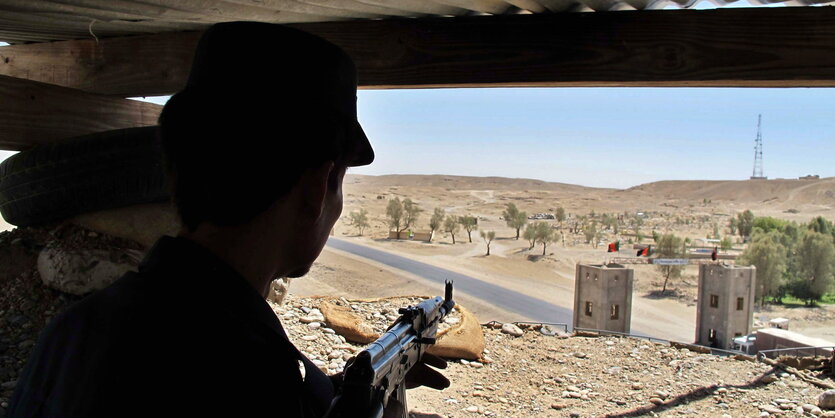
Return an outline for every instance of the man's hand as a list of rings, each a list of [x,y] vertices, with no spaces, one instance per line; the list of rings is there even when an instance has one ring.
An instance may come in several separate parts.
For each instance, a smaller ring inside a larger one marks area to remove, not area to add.
[[[424,353],[422,357],[421,362],[410,369],[406,376],[406,388],[410,389],[422,386],[426,386],[435,389],[442,390],[450,386],[450,381],[441,373],[434,369],[447,369],[447,362],[443,359],[434,355]]]

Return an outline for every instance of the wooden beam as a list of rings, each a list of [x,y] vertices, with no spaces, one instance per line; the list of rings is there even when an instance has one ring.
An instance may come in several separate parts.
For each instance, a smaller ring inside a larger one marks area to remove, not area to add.
[[[4,76],[0,76],[0,116],[0,149],[11,150],[23,150],[35,145],[85,134],[122,128],[155,125],[162,107],[155,104],[94,94],[68,88]]]
[[[361,88],[402,88],[548,86],[835,87],[835,7],[800,7],[796,8],[747,8],[741,9],[632,11],[419,19],[402,19],[298,24],[294,26],[326,38],[343,47],[357,62]],[[0,74],[26,78],[109,95],[138,96],[169,94],[179,90],[187,77],[198,32],[189,32],[107,39],[33,44],[0,48]]]

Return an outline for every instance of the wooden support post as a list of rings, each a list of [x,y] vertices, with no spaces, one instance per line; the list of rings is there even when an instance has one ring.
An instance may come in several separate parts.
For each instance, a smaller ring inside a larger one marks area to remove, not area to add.
[[[293,26],[319,35],[343,47],[356,60],[361,88],[483,87],[496,86],[626,86],[835,87],[835,7],[800,7],[796,8],[753,8],[702,10],[668,10],[463,17],[459,18],[400,19],[297,24]],[[90,40],[21,45],[0,48],[0,73],[109,95],[134,96],[169,94],[179,90],[186,81],[198,32],[101,39],[98,44]]]
[[[4,76],[0,76],[0,127],[0,149],[11,150],[22,150],[35,145],[85,134],[122,128],[155,125],[162,107],[154,104],[87,93],[78,90]]]

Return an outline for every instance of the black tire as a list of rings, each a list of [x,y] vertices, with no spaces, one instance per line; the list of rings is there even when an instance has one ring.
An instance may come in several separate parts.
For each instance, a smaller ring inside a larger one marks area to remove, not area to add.
[[[145,203],[165,201],[170,195],[162,162],[161,152],[156,139],[156,127],[140,127],[97,133],[39,146],[13,155],[0,164],[0,213],[7,222],[20,227],[37,225],[57,221],[88,212]]]

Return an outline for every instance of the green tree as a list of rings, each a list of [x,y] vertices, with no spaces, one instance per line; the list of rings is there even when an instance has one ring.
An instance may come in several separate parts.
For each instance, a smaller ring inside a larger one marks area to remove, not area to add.
[[[821,233],[810,230],[803,237],[797,249],[797,253],[799,264],[799,274],[795,281],[790,285],[792,293],[795,297],[805,300],[807,305],[812,305],[817,301],[831,288],[833,280],[833,266],[835,262],[835,246],[833,246],[831,235]]]
[[[759,230],[765,233],[769,233],[773,231],[782,231],[788,222],[783,220],[778,219],[771,217],[756,217],[753,222],[753,226],[754,230]]]
[[[548,223],[544,222],[538,222],[534,224],[534,241],[543,245],[543,256],[546,255],[546,248],[547,244],[555,241],[556,237],[553,229]]]
[[[471,232],[478,229],[477,219],[472,216],[461,216],[459,220],[462,227],[467,231],[468,235],[469,242],[472,243]]]
[[[417,205],[407,198],[403,202],[403,208],[405,225],[405,229],[415,226],[419,217],[419,214],[423,211]]]
[[[595,237],[597,236],[597,231],[596,222],[591,222],[589,226],[583,229],[584,235],[587,244],[591,243],[593,247],[597,248],[596,247]]]
[[[833,229],[832,223],[820,216],[818,216],[811,221],[808,225],[808,229],[818,233],[827,234],[831,234]]]
[[[357,230],[359,236],[363,236],[363,231],[370,226],[368,218],[368,211],[365,209],[361,209],[358,211],[352,211],[349,215],[349,225],[354,226]]]
[[[652,249],[658,258],[678,258],[682,256],[682,251],[684,244],[683,239],[672,234],[663,234],[657,242],[657,246]],[[665,278],[662,288],[662,293],[666,292],[666,288],[670,278],[676,278],[680,277],[684,267],[680,265],[656,265],[658,269]]]
[[[726,236],[720,242],[720,249],[724,251],[728,251],[728,250],[732,249],[732,245],[733,245],[730,237]]]
[[[756,287],[755,291],[756,299],[760,300],[761,305],[765,304],[767,296],[773,299],[780,298],[780,290],[784,282],[784,275],[786,268],[786,250],[780,242],[780,234],[776,231],[771,232],[755,234],[751,242],[745,250],[739,260],[740,264],[754,265],[756,269]]]
[[[504,218],[508,227],[514,228],[516,231],[516,239],[518,240],[520,235],[520,231],[527,223],[527,216],[526,212],[520,212],[514,203],[508,203],[506,208],[502,215]]]
[[[535,224],[528,224],[525,229],[523,233],[523,238],[529,242],[529,250],[533,249],[536,243],[536,229]]]
[[[434,232],[442,227],[445,216],[445,211],[441,208],[435,208],[432,216],[429,223],[430,231],[430,243],[433,236],[434,236]]]
[[[449,215],[446,218],[443,225],[444,231],[450,234],[452,238],[453,244],[455,244],[455,235],[459,230],[460,225],[458,216]]]
[[[737,219],[737,226],[740,237],[747,242],[751,235],[753,230],[754,214],[750,210],[746,210],[743,212],[738,214]]]
[[[397,197],[394,199],[389,201],[386,209],[387,223],[390,229],[393,229],[396,233],[397,239],[400,239],[400,233],[409,227],[405,223],[403,205],[399,198]]]
[[[556,215],[555,216],[561,227],[563,221],[565,221],[566,217],[566,213],[564,208],[562,207],[558,207],[556,211]]]
[[[490,246],[492,242],[495,238],[495,231],[480,231],[480,235],[484,240],[487,246],[487,249],[486,256],[490,256]]]
[[[733,217],[731,217],[728,225],[731,235],[736,235],[737,227],[738,226],[737,222],[737,218]]]

